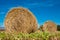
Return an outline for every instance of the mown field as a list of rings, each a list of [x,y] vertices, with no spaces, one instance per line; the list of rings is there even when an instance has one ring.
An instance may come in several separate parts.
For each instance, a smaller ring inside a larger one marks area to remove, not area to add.
[[[41,32],[29,33],[31,34],[20,33],[16,35],[17,34],[5,34],[5,32],[0,32],[0,40],[60,40],[60,32],[54,33],[50,33],[46,31],[45,32],[39,31]]]

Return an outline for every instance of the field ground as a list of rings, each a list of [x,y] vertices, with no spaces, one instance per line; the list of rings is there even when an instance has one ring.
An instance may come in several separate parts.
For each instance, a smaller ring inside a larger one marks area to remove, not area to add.
[[[12,34],[5,34],[4,30],[3,33],[1,30],[0,32],[0,40],[60,40],[60,31],[59,31],[56,33],[43,32],[42,31],[33,33],[28,34],[22,33],[16,34],[18,35]]]

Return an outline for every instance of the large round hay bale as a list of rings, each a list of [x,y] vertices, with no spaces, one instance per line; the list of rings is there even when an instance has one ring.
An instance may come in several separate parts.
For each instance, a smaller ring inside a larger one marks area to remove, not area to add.
[[[11,33],[17,33],[21,32],[24,33],[28,33],[35,32],[37,29],[37,22],[35,16],[31,13],[33,12],[31,12],[27,9],[19,7],[20,8],[14,8],[10,10],[6,16],[5,23],[4,22],[5,26],[6,32]]]
[[[45,24],[43,26],[44,31],[55,32],[57,31],[57,25],[51,21],[49,21],[45,22]]]

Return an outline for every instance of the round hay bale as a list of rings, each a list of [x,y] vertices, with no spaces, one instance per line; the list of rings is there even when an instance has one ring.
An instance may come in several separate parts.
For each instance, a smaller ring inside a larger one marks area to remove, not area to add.
[[[6,32],[11,33],[17,33],[21,32],[24,33],[28,33],[35,32],[36,31],[38,26],[37,23],[35,16],[31,13],[33,12],[31,12],[27,9],[19,7],[20,8],[14,8],[10,10],[6,16],[5,20],[5,24],[4,22],[5,26]]]
[[[45,22],[45,24],[43,26],[44,32],[45,30],[51,32],[56,32],[57,30],[57,25],[54,23],[50,21],[49,21]]]

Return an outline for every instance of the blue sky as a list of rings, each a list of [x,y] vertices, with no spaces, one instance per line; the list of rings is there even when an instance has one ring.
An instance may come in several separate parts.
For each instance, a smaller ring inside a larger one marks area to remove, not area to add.
[[[4,22],[5,16],[10,9],[14,7],[21,7],[19,6],[23,7],[28,8],[35,16],[38,22],[38,25],[41,25],[48,20],[50,20],[56,23],[56,24],[60,24],[60,0],[0,0],[0,26],[3,27],[4,27]]]

